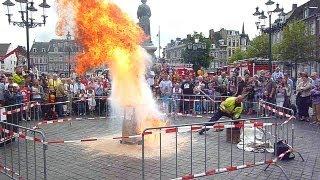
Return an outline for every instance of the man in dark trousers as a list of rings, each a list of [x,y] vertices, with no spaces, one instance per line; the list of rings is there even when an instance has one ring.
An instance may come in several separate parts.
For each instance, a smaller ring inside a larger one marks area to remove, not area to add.
[[[243,101],[244,99],[242,95],[240,95],[236,97],[230,97],[228,98],[220,104],[220,108],[218,110],[213,116],[210,120],[209,122],[212,122],[212,124],[217,121],[222,117],[225,116],[235,120],[235,119],[239,119],[243,110]],[[203,135],[205,131],[207,131],[210,129],[208,128],[204,128],[199,131],[200,136],[201,135]]]

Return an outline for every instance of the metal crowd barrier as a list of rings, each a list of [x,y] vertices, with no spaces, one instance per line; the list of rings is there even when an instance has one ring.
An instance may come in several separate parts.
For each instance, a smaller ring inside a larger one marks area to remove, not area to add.
[[[211,115],[219,109],[220,103],[230,96],[219,96],[197,95],[176,95],[174,94],[170,97],[162,97],[157,99],[161,110],[165,113],[170,114],[181,116],[189,116],[200,117],[200,118],[207,115],[207,116]],[[258,113],[258,106],[259,102],[244,101],[245,106],[244,109],[248,113],[250,108],[252,111],[251,115]]]
[[[288,143],[290,143],[291,146],[294,147],[294,121],[295,120],[294,111],[291,109],[279,106],[275,104],[270,103],[262,100],[260,100],[259,103],[260,108],[260,112],[262,116],[272,116],[282,121],[282,119],[286,119],[285,120],[282,124],[277,130],[278,130],[279,139],[284,140]]]
[[[142,179],[153,179],[157,178],[170,179],[192,179],[201,177],[210,176],[217,174],[234,171],[241,169],[264,165],[268,165],[265,170],[271,165],[277,166],[283,173],[287,179],[289,179],[285,171],[277,162],[286,154],[295,150],[291,147],[287,152],[283,153],[277,157],[273,156],[278,152],[268,152],[267,149],[272,149],[277,150],[276,144],[281,136],[279,133],[279,126],[285,126],[288,121],[280,122],[271,117],[259,117],[261,118],[242,119],[234,121],[230,120],[224,121],[220,121],[213,123],[200,123],[145,129],[142,134]],[[249,138],[244,136],[250,129],[253,134],[253,140],[252,144],[255,152],[249,152],[245,151],[245,143],[234,145],[240,141]],[[203,128],[214,129],[215,133],[209,132],[205,132],[203,136],[194,134]],[[157,140],[150,148],[148,139]],[[226,130],[226,137],[223,136],[221,130]],[[263,134],[263,137],[257,139],[257,134]],[[154,155],[150,155],[151,151],[156,151]],[[257,154],[256,149],[261,152]],[[292,133],[292,140],[295,134]]]
[[[42,132],[34,130],[17,125],[2,121],[0,124],[0,172],[12,179],[47,179],[47,168],[46,155],[47,147],[45,135]],[[11,115],[7,118],[12,118]]]

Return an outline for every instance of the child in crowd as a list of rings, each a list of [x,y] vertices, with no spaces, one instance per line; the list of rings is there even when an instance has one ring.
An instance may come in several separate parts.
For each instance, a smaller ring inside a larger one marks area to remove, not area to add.
[[[79,95],[78,110],[79,115],[81,116],[86,115],[85,110],[86,112],[86,105],[87,93],[86,95],[85,90],[81,89]]]
[[[172,94],[173,102],[173,112],[178,113],[179,111],[180,104],[182,92],[181,85],[178,83],[176,83],[173,88],[173,96]]]
[[[89,89],[87,94],[88,100],[88,104],[89,110],[91,115],[93,115],[93,111],[95,110],[96,105],[95,94],[93,90],[91,89]]]

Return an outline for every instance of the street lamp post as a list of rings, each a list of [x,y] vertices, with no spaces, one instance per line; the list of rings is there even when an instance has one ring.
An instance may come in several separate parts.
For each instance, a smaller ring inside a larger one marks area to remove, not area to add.
[[[15,6],[15,4],[9,0],[7,0],[1,4],[7,7],[7,9],[8,23],[11,24],[11,22],[14,26],[16,25],[23,28],[25,27],[26,29],[26,36],[27,46],[26,44],[27,52],[27,66],[29,70],[31,67],[30,62],[29,43],[29,30],[30,28],[34,28],[38,26],[41,26],[46,24],[47,15],[45,15],[45,9],[50,8],[50,5],[47,4],[46,0],[42,0],[44,1],[39,5],[43,10],[43,14],[41,15],[42,19],[42,22],[35,22],[35,20],[33,17],[33,13],[34,13],[39,10],[37,10],[34,6],[34,4],[33,0],[16,0],[16,2],[20,3],[20,7],[21,7],[19,12],[21,16],[21,21],[12,21],[12,16],[14,15],[10,13],[10,7]]]
[[[189,63],[192,63],[191,57],[192,58],[199,56],[202,52],[203,53],[204,49],[205,51],[207,47],[206,48],[206,43],[202,42],[200,42],[199,38],[195,38],[193,42],[189,42],[187,45],[187,48],[191,54],[189,57],[190,59],[189,58]],[[200,64],[195,64],[198,65]]]
[[[68,32],[66,36],[68,43],[68,74],[70,78],[71,76],[71,44],[70,46],[71,35],[69,31]]]
[[[264,28],[262,24],[260,28],[261,30],[262,31],[268,33],[269,37],[269,52],[268,50],[269,61],[268,61],[270,73],[272,73],[272,58],[273,60],[272,51],[272,34],[274,30],[272,27],[272,13],[278,13],[283,12],[284,9],[279,7],[279,6],[278,2],[276,5],[276,9],[272,11],[268,11],[269,20],[269,28],[267,29]],[[259,19],[263,20],[267,18],[268,18],[266,15],[265,17],[264,11],[259,12],[259,6],[258,8],[257,6],[256,11],[253,15],[255,16],[259,16]],[[275,3],[271,0],[268,0],[268,2],[264,3],[268,6],[270,6],[274,4]],[[256,22],[257,28],[258,30],[261,22]]]

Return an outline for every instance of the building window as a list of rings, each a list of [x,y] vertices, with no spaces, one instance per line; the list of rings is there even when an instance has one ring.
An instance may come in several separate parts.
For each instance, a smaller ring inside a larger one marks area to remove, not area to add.
[[[45,48],[42,48],[42,52],[45,52]]]
[[[33,48],[33,52],[36,53],[37,51],[37,49],[35,48]]]
[[[306,8],[304,11],[304,18],[308,18],[309,16],[309,8]]]

